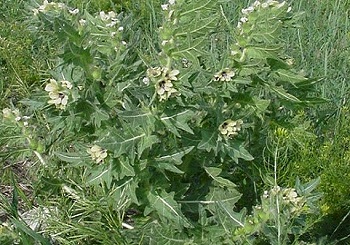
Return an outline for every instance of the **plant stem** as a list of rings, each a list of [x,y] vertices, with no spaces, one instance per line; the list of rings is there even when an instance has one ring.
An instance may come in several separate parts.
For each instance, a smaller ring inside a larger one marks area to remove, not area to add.
[[[276,244],[281,244],[281,232],[280,215],[279,198],[278,192],[276,195],[276,201],[277,219],[277,229],[278,243]],[[279,139],[278,139],[274,154],[274,182],[276,191],[278,191],[277,178],[277,163],[278,151]]]

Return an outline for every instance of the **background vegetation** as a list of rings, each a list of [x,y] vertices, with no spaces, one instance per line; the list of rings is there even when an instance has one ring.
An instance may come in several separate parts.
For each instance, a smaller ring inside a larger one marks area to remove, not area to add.
[[[321,181],[317,190],[324,195],[317,204],[322,212],[307,219],[308,224],[311,228],[302,237],[304,241],[316,241],[320,244],[346,244],[350,232],[348,224],[350,186],[349,177],[350,164],[349,135],[349,87],[348,83],[349,51],[349,1],[295,0],[290,2],[294,9],[302,12],[297,29],[290,29],[281,35],[286,41],[285,52],[295,59],[296,70],[301,70],[307,77],[322,78],[322,82],[316,85],[315,95],[326,98],[327,102],[314,107],[308,107],[293,114],[293,123],[299,127],[280,132],[267,132],[264,141],[260,142],[261,148],[265,148],[265,156],[260,160],[266,164],[264,169],[252,167],[248,169],[238,170],[232,180],[243,195],[236,205],[237,211],[244,207],[254,214],[254,207],[259,201],[259,195],[272,180],[273,170],[271,164],[277,151],[279,162],[278,173],[280,185],[294,187],[297,176],[303,184],[320,177]],[[158,224],[148,224],[148,218],[141,216],[136,208],[119,214],[107,209],[111,206],[99,198],[106,194],[84,187],[79,191],[67,188],[63,194],[61,189],[62,181],[55,176],[68,175],[71,186],[79,186],[81,176],[73,169],[63,171],[64,165],[57,165],[43,168],[32,152],[33,146],[20,144],[26,137],[17,128],[2,125],[0,136],[1,149],[0,156],[0,180],[1,192],[0,219],[3,223],[0,227],[0,242],[11,245],[15,240],[21,244],[33,244],[35,240],[48,245],[51,241],[41,234],[32,231],[18,218],[18,212],[25,212],[39,206],[59,206],[67,209],[67,213],[58,213],[46,228],[49,233],[62,232],[56,237],[56,241],[65,244],[79,244],[78,241],[88,244],[103,240],[116,244],[126,239],[137,241],[152,234],[157,234],[156,230],[162,231],[167,235],[166,230]],[[50,77],[49,70],[56,66],[57,49],[54,47],[57,43],[50,32],[38,34],[30,21],[30,10],[34,3],[18,0],[2,0],[0,4],[0,78],[1,107],[20,108],[25,107],[21,102],[45,87],[43,81]],[[153,50],[158,37],[155,33],[161,23],[160,6],[163,2],[157,0],[143,1],[119,1],[115,0],[95,1],[65,0],[67,5],[85,9],[91,13],[112,10],[129,14],[139,28],[130,34],[135,42],[135,50],[145,53],[149,50]],[[224,10],[230,24],[236,25],[241,10],[254,1],[242,1],[226,4]],[[114,233],[111,241],[111,233],[105,232],[119,226],[124,222],[143,228],[143,233],[121,230]],[[72,209],[78,215],[89,217],[82,223],[72,218]],[[209,244],[213,241],[194,241],[188,244]],[[85,197],[72,205],[72,197]],[[117,206],[122,209],[125,200],[119,200]],[[36,145],[35,150],[40,153],[45,150]],[[145,60],[152,60],[153,57],[145,56]],[[9,139],[15,142],[8,145]],[[194,238],[197,234],[188,234]],[[14,225],[15,229],[11,228],[10,224]]]

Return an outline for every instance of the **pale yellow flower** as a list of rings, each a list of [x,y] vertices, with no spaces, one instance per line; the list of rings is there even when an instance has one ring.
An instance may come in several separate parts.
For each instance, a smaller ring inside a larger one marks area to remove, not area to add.
[[[163,68],[163,77],[170,80],[174,81],[178,80],[176,76],[180,73],[179,70],[171,70],[171,71],[167,68]]]
[[[86,20],[84,19],[80,19],[79,22],[80,25],[83,26],[86,24]]]
[[[49,2],[46,0],[44,0],[42,5],[40,5],[37,9],[33,9],[34,15],[36,15],[40,12],[45,13],[50,10],[55,10],[64,9],[66,7],[65,4],[61,3]]]
[[[79,9],[72,9],[74,10],[69,10],[69,13],[73,15],[75,15],[79,13]]]
[[[116,13],[114,11],[110,11],[107,13],[106,13],[103,11],[102,10],[99,14],[101,20],[105,21],[109,21],[108,20],[119,22],[118,21],[116,17]]]
[[[68,96],[66,93],[65,89],[72,89],[72,84],[68,81],[64,80],[59,82],[61,83],[62,89],[60,87],[59,83],[54,79],[50,79],[48,84],[46,85],[45,90],[45,91],[49,92],[50,101],[49,99],[48,103],[50,104],[54,104],[57,108],[61,109],[65,109],[66,106],[68,102]]]
[[[5,108],[2,110],[3,114],[3,118],[10,119],[12,117],[12,113],[11,109],[7,108]]]
[[[168,10],[169,5],[168,4],[164,4],[162,5],[161,6],[162,10],[165,10],[163,11]]]
[[[87,151],[90,155],[93,161],[95,161],[97,163],[101,163],[107,156],[107,150],[103,149],[99,146],[97,145],[93,145],[91,148],[87,149]]]
[[[63,93],[56,93],[58,94],[53,94],[49,97],[52,99],[47,102],[50,104],[54,104],[57,108],[61,109],[65,109],[66,106],[68,102],[68,96]]]
[[[237,135],[241,130],[241,126],[242,128],[243,121],[240,119],[236,121],[234,121],[230,119],[229,119],[225,121],[219,126],[219,129],[220,133],[229,138],[231,138]]]
[[[173,89],[173,85],[171,81],[172,80],[160,80],[156,86],[157,93],[160,97],[160,101],[168,99],[171,95],[177,92],[177,91],[174,87]]]
[[[151,78],[153,77],[157,77],[161,75],[162,73],[162,69],[159,67],[154,67],[147,69],[147,76]]]
[[[156,91],[160,98],[160,101],[165,100],[166,100],[171,96],[178,92],[174,87],[173,81],[177,81],[178,80],[177,75],[180,73],[179,70],[174,69],[174,70],[164,67],[163,68],[159,67],[153,67],[148,69],[147,70],[147,78],[154,82]]]
[[[66,80],[63,80],[61,81],[62,87],[70,89],[72,89],[73,86],[72,85],[70,82]]]
[[[48,80],[50,81],[45,87],[45,91],[49,92],[49,95],[51,98],[50,94],[55,94],[59,92],[59,86],[56,80],[54,79],[53,79]]]
[[[217,81],[222,81],[226,82],[231,81],[234,76],[235,76],[235,72],[232,70],[228,68],[225,68],[225,69],[219,72],[214,75],[214,80]]]

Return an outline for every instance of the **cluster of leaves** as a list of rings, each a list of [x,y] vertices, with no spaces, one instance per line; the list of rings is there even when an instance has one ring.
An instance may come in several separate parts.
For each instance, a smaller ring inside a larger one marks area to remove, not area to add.
[[[36,123],[21,124],[27,143],[44,166],[45,175],[38,183],[43,199],[58,191],[64,194],[64,198],[51,202],[56,208],[61,201],[72,206],[61,219],[60,233],[55,238],[63,242],[74,236],[77,243],[105,244],[126,243],[165,244],[170,241],[201,243],[233,243],[234,231],[239,227],[245,233],[253,234],[255,230],[246,226],[246,210],[234,211],[236,203],[241,196],[233,182],[236,168],[244,168],[255,158],[260,159],[268,130],[278,125],[288,125],[293,129],[292,111],[319,100],[308,96],[316,81],[309,79],[294,71],[290,59],[283,51],[283,41],[279,39],[281,30],[294,24],[294,16],[285,2],[269,1],[262,3],[258,1],[244,11],[237,27],[230,26],[222,7],[227,1],[199,1],[171,0],[158,8],[163,17],[157,40],[150,53],[145,49],[134,50],[135,46],[139,47],[136,22],[126,14],[117,14],[112,11],[94,14],[53,2],[35,6],[33,22],[39,31],[52,33],[55,38],[53,43],[59,55],[56,61],[57,67],[50,71],[51,77],[30,100],[23,100]],[[112,238],[98,235],[114,227],[130,228],[124,212],[132,209],[137,210],[132,220],[138,234],[143,230],[143,235],[132,236],[133,231],[121,230],[130,241],[125,241],[118,231]],[[18,123],[11,109],[6,119]],[[86,236],[78,233],[87,228]]]

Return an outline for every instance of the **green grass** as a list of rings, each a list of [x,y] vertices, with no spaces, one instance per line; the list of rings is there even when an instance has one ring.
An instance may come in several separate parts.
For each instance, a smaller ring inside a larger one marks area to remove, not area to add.
[[[297,60],[298,65],[308,74],[313,77],[324,77],[325,79],[319,88],[323,96],[331,100],[331,105],[338,107],[346,97],[349,88],[347,84],[348,68],[350,64],[349,56],[350,48],[350,22],[349,11],[350,1],[346,0],[325,1],[319,0],[301,0],[292,2],[294,9],[305,12],[304,16],[302,17],[301,28],[293,33],[289,33],[286,37],[290,40],[290,48]]]
[[[24,97],[28,97],[34,87],[38,86],[40,79],[40,75],[43,70],[48,68],[40,50],[38,53],[35,49],[41,50],[36,45],[33,37],[28,30],[25,21],[26,17],[25,6],[26,1],[15,0],[13,1],[3,1],[0,4],[0,60],[1,64],[0,73],[1,78],[0,83],[0,95],[2,99],[0,102],[1,105],[17,104],[18,101]]]
[[[348,147],[349,103],[349,90],[348,75],[350,64],[350,20],[349,13],[350,1],[337,0],[333,1],[311,0],[292,1],[293,8],[304,12],[300,28],[285,35],[289,42],[288,48],[293,53],[299,68],[304,70],[310,77],[321,77],[325,79],[318,86],[319,94],[328,99],[329,103],[310,109],[309,114],[315,128],[315,132],[318,136],[318,140],[304,146],[290,163],[289,178],[291,183],[297,175],[306,180],[321,176],[321,184],[320,189],[324,194],[322,210],[328,215],[320,224],[318,232],[339,239],[347,236],[350,232],[345,228],[350,219],[343,220],[341,228],[334,233],[335,228],[350,210],[348,200],[349,195],[348,190],[349,177],[347,175],[350,164],[348,156]]]

